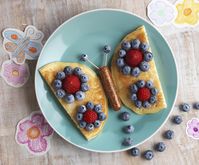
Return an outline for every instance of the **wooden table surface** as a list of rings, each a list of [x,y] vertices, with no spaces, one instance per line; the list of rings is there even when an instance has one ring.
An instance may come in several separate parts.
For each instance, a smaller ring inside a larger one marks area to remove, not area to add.
[[[179,70],[179,91],[176,104],[172,114],[181,114],[183,118],[184,122],[178,126],[171,124],[170,118],[160,131],[148,141],[138,147],[143,151],[146,149],[151,149],[155,143],[163,140],[161,133],[168,129],[175,129],[175,136],[174,140],[164,140],[167,146],[166,152],[160,153],[155,152],[155,156],[152,161],[147,161],[139,157],[134,158],[126,152],[107,154],[94,153],[82,150],[69,144],[55,133],[51,141],[51,148],[49,152],[43,156],[37,157],[28,153],[24,147],[20,147],[14,140],[15,132],[15,127],[18,121],[32,112],[39,109],[35,96],[34,85],[34,70],[36,62],[29,62],[31,70],[31,77],[26,85],[21,88],[13,88],[9,86],[0,78],[0,161],[0,165],[41,165],[54,164],[59,165],[64,164],[68,165],[72,164],[77,165],[79,164],[84,165],[96,164],[103,165],[115,164],[113,165],[148,164],[163,165],[172,164],[181,165],[186,164],[194,165],[199,164],[199,141],[187,137],[185,133],[186,122],[193,117],[199,117],[199,111],[193,110],[188,113],[179,112],[178,105],[182,102],[192,103],[199,100],[199,88],[198,84],[199,80],[199,27],[191,28],[177,28],[171,25],[159,28],[164,35],[171,46],[174,52]],[[84,11],[99,8],[117,8],[126,10],[134,13],[148,20],[146,13],[146,7],[150,0],[63,0],[12,0],[0,0],[0,31],[7,27],[13,27],[23,29],[25,24],[32,24],[45,33],[45,41],[49,36],[58,26],[71,17]],[[8,58],[2,50],[2,37],[0,37],[0,64]],[[169,0],[174,3],[176,0]]]

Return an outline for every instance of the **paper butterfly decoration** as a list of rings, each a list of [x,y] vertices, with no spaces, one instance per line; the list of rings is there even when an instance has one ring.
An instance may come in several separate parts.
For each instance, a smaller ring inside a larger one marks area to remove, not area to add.
[[[30,25],[26,27],[24,32],[21,31],[17,29],[12,28],[8,28],[4,30],[2,34],[4,39],[3,40],[3,47],[5,51],[9,54],[11,60],[12,59],[15,63],[19,64],[23,64],[27,58],[29,60],[33,60],[37,59],[40,53],[43,46],[41,42],[44,36],[44,34],[40,31],[38,30],[33,26]]]

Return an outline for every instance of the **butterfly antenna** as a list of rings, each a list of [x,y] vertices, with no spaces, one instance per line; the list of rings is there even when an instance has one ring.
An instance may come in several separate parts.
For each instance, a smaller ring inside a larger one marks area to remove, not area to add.
[[[99,67],[93,63],[93,62],[89,60],[88,55],[84,54],[83,54],[80,56],[80,60],[86,62],[86,61],[91,64],[91,65],[97,69],[99,69]]]

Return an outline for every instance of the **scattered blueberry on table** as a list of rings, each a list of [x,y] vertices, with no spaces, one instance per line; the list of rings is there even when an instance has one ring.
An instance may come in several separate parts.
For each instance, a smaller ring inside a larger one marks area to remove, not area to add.
[[[180,104],[180,109],[185,112],[188,112],[190,110],[191,106],[189,104],[185,103],[184,102],[181,106]]]
[[[166,145],[162,142],[160,142],[155,145],[155,150],[161,152],[162,152],[166,149]]]
[[[199,102],[195,103],[194,103],[193,107],[198,110],[199,110]]]
[[[146,86],[147,88],[151,88],[151,92],[155,95],[156,95],[158,91],[156,91],[153,87],[153,82],[149,81],[148,80],[146,84],[144,81],[140,81],[135,85],[134,83],[131,87],[131,89],[132,93],[136,93],[140,87]],[[158,151],[159,152],[163,152],[166,148],[166,146],[164,142],[159,142],[154,145],[154,150]],[[143,153],[143,157],[147,160],[151,160],[154,156],[154,154],[152,150],[147,150]],[[174,138],[174,131],[172,130],[168,130],[163,133],[164,138],[165,138],[170,140]],[[182,111],[186,112],[190,111],[191,107],[190,104],[186,103],[184,103],[179,106]],[[179,115],[175,115],[172,119],[173,123],[177,124],[181,124],[182,122],[183,121],[181,116]],[[140,150],[136,147],[135,147],[130,150],[130,154],[133,156],[139,156],[140,154]],[[123,127],[123,131],[126,133],[131,133],[133,129],[133,127],[132,125],[128,125]],[[123,142],[123,145],[128,146],[130,146],[132,141],[131,138],[125,138]],[[197,102],[193,104],[193,108],[199,110],[199,102]],[[129,116],[126,114],[119,114],[122,116],[121,119],[125,119],[122,117],[127,117],[129,121]],[[136,95],[132,95],[131,98],[131,100],[137,101],[136,97],[137,97]],[[125,113],[127,112],[122,112]]]
[[[139,156],[140,154],[140,150],[136,147],[135,147],[130,150],[130,154],[133,156]]]
[[[164,133],[164,137],[167,139],[173,139],[174,137],[174,131],[170,130],[168,130]]]
[[[178,115],[177,115],[173,117],[173,122],[176,124],[181,124],[182,122],[182,117]]]
[[[154,156],[154,154],[152,150],[148,150],[144,152],[144,158],[147,160],[151,160]]]

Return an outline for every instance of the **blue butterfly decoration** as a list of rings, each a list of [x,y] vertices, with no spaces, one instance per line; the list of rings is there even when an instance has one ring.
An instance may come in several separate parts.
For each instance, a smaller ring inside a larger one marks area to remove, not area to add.
[[[3,41],[3,45],[4,49],[9,55],[11,60],[18,64],[23,64],[27,58],[29,60],[33,60],[37,59],[41,51],[43,46],[42,44],[42,40],[44,36],[44,34],[40,31],[38,30],[33,26],[30,25],[26,27],[24,32],[21,31],[17,29],[12,28],[8,28],[4,30],[2,34],[4,39]]]

